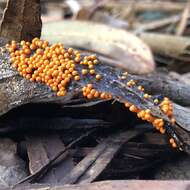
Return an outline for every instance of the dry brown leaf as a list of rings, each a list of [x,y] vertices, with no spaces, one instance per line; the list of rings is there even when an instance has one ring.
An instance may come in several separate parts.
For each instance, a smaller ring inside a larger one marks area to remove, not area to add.
[[[48,23],[43,26],[42,31],[42,38],[50,41],[51,43],[56,42],[63,42],[67,46],[75,47],[92,51],[100,54],[110,58],[119,62],[118,66],[124,68],[132,73],[141,74],[149,73],[154,71],[155,65],[151,52],[148,46],[144,43],[138,38],[134,35],[124,30],[120,29],[113,28],[113,27],[101,24],[96,24],[91,22],[71,21],[61,21],[54,23]]]
[[[22,159],[18,157],[17,152],[17,144],[11,140],[6,138],[1,138],[0,141],[0,189],[4,189],[10,187],[14,184],[21,180],[23,178],[27,176],[27,170],[25,164],[25,163]]]
[[[52,159],[61,151],[65,148],[64,144],[61,141],[57,135],[52,135],[51,133],[51,136],[38,136],[32,137],[34,136],[28,137],[27,138],[27,148],[28,156],[30,161],[29,168],[31,174],[33,174],[46,164]],[[62,159],[66,158],[66,157],[68,153],[67,151],[62,157]]]

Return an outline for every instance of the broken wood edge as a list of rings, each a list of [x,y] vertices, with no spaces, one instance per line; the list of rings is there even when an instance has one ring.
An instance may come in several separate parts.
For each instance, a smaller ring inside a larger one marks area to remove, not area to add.
[[[104,181],[87,184],[79,185],[70,185],[62,186],[60,185],[54,186],[46,184],[36,184],[16,187],[15,190],[64,190],[107,190],[105,189],[114,190],[127,190],[125,189],[132,190],[140,190],[138,189],[145,190],[153,190],[151,189],[158,190],[168,189],[175,190],[180,190],[178,189],[184,190],[188,190],[190,187],[190,181],[187,180],[173,181],[148,180],[116,180],[112,181]],[[11,188],[7,188],[7,190],[9,189]]]

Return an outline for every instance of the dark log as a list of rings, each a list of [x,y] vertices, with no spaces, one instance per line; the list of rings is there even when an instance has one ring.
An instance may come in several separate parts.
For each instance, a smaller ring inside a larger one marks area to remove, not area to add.
[[[165,127],[169,126],[166,131],[168,135],[174,138],[179,148],[188,152],[189,152],[189,145],[183,136],[179,136],[177,128],[184,130],[185,126],[180,126],[178,122],[172,125],[170,118],[161,110],[159,106],[154,103],[154,96],[148,99],[143,98],[146,92],[144,92],[138,89],[139,81],[132,86],[125,85],[130,81],[134,80],[136,81],[137,77],[133,75],[128,74],[126,75],[123,69],[119,68],[109,65],[100,63],[96,65],[95,69],[103,78],[99,81],[93,79],[95,78],[91,75],[85,77],[80,73],[81,80],[77,81],[72,81],[67,88],[67,92],[65,96],[61,97],[56,96],[56,93],[52,92],[50,88],[44,84],[35,82],[31,82],[20,76],[10,65],[9,53],[3,47],[0,56],[1,63],[0,66],[0,71],[2,71],[0,74],[0,115],[4,114],[11,109],[17,106],[25,104],[30,102],[47,102],[56,101],[63,104],[67,103],[67,101],[72,99],[75,95],[80,95],[83,87],[90,83],[96,89],[101,92],[105,92],[111,94],[114,99],[122,103],[129,102],[137,107],[142,110],[149,109],[152,115],[158,118],[162,118],[165,122]],[[80,64],[76,64],[76,70],[80,71],[85,66]]]
[[[136,131],[127,131],[127,132],[115,135],[111,137],[110,137],[100,144],[82,160],[65,178],[64,177],[61,183],[63,184],[88,183],[94,181],[103,171],[111,161],[115,155],[124,143],[135,137],[140,133]]]
[[[16,133],[25,132],[25,133],[37,130],[44,131],[57,131],[75,129],[84,129],[99,128],[103,128],[111,126],[111,123],[98,119],[81,119],[66,117],[55,117],[51,118],[47,117],[22,117],[22,116],[18,118],[11,118],[6,120],[5,122],[1,121],[0,126],[0,135],[8,135]]]
[[[190,85],[188,85],[180,81],[177,81],[168,76],[167,77],[167,73],[155,73],[144,76],[135,76],[135,77],[139,84],[144,86],[146,91],[153,94],[161,94],[168,97],[177,103],[182,105],[189,106],[190,104],[189,100],[190,98]]]

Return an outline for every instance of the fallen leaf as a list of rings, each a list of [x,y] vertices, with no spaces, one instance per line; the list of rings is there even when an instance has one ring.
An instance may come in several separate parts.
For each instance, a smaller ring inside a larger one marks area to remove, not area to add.
[[[141,74],[153,72],[155,68],[155,64],[149,47],[133,34],[121,29],[117,29],[110,26],[105,25],[101,24],[96,24],[92,22],[70,21],[60,21],[60,22],[44,24],[42,30],[42,38],[47,40],[53,43],[58,42],[62,42],[65,46],[69,47],[69,46],[87,50],[95,52],[118,61],[119,62],[117,66],[119,66],[127,70],[131,73]]]
[[[27,174],[25,164],[23,160],[16,155],[17,149],[17,144],[11,140],[9,139],[5,139],[1,138],[0,141],[0,188],[3,187],[9,187],[11,186],[22,179],[23,178],[27,176]]]
[[[65,148],[64,144],[61,141],[57,135],[52,135],[50,136],[38,136],[40,137],[35,136],[27,137],[27,149],[28,155],[30,162],[29,167],[31,175],[32,174],[33,174],[45,165],[49,163],[57,154]],[[66,158],[68,154],[68,152],[64,152],[66,153],[60,158],[62,159]]]

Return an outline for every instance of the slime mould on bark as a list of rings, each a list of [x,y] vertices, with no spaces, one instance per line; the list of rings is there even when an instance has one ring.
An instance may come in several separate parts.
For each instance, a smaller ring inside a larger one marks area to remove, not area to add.
[[[57,99],[61,99],[64,103],[73,96],[71,95],[82,93],[84,97],[90,100],[93,99],[106,99],[104,100],[114,99],[122,103],[131,111],[137,114],[138,117],[151,123],[158,130],[162,133],[167,133],[169,137],[169,141],[174,148],[178,147],[181,150],[188,150],[187,146],[182,140],[174,129],[178,125],[173,116],[173,108],[172,103],[167,97],[157,96],[152,96],[146,93],[143,87],[138,85],[133,76],[124,71],[123,69],[100,63],[96,55],[84,56],[80,54],[80,52],[70,48],[66,49],[63,44],[60,43],[51,45],[46,41],[36,38],[29,42],[22,41],[18,43],[14,41],[1,48],[0,79],[0,104],[1,108],[0,113],[1,115],[16,106],[30,102],[49,101]]]

